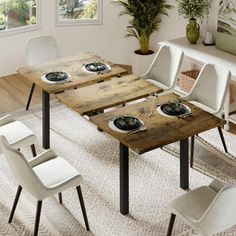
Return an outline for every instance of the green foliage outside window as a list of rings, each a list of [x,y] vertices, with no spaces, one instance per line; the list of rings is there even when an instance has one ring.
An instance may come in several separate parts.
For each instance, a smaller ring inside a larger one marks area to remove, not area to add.
[[[23,26],[31,25],[36,24],[36,1],[34,0],[6,0],[0,2],[0,25],[4,23],[5,24],[5,28],[1,28],[0,30],[8,29]]]
[[[94,18],[96,16],[97,10],[97,0],[92,0],[91,3],[86,6],[85,6],[83,14],[83,18],[90,19]]]
[[[97,0],[89,0],[91,1],[85,0],[60,0],[59,3],[59,12],[60,18],[65,19],[92,19],[96,16],[97,12]]]

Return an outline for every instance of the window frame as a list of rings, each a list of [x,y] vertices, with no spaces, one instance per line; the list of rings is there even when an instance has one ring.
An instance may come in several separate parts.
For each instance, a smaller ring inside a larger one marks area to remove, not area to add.
[[[41,0],[36,0],[36,24],[32,25],[20,26],[21,27],[12,28],[0,31],[0,37],[4,37],[5,36],[17,34],[33,31],[37,30],[41,28]]]
[[[71,26],[88,25],[97,25],[102,24],[103,20],[103,13],[102,15],[103,5],[102,0],[97,0],[97,15],[98,15],[96,19],[62,19],[64,20],[59,19],[58,9],[60,0],[56,0],[56,24],[54,25],[59,26]]]

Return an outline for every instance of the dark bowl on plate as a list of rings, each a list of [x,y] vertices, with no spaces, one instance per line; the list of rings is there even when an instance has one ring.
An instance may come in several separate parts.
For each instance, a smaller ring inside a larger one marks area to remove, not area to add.
[[[93,72],[99,72],[104,71],[108,69],[107,65],[100,62],[93,62],[95,63],[90,63],[85,65],[86,70]]]
[[[50,72],[45,75],[45,76],[47,80],[54,82],[63,81],[68,79],[69,78],[67,73],[63,72]]]
[[[161,105],[160,109],[163,110],[161,111],[168,115],[181,115],[185,113],[187,111],[185,106],[183,104],[176,102],[171,102]]]
[[[114,125],[118,128],[122,130],[131,130],[139,128],[142,124],[140,120],[138,118],[130,116],[123,116],[116,118],[114,121]]]

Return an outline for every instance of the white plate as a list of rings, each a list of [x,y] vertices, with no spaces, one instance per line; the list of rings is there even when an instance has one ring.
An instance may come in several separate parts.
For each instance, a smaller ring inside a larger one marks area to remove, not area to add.
[[[161,115],[168,117],[175,118],[173,117],[178,117],[179,115],[169,115],[165,113],[161,110],[161,106],[159,106],[158,105],[157,110]],[[187,113],[191,112],[191,108],[184,104],[181,104],[185,107],[186,111],[186,112],[180,115],[182,115],[183,115]]]
[[[85,72],[90,73],[94,74],[94,73],[98,74],[101,73],[101,74],[109,72],[111,69],[111,67],[107,64],[105,64],[107,68],[106,70],[100,71],[93,71],[95,72],[91,71],[88,71],[85,66],[86,66],[85,64],[82,68],[82,70]]]
[[[118,128],[114,125],[114,120],[117,118],[119,117],[117,117],[113,119],[108,122],[108,126],[113,130],[117,132],[124,133],[128,133],[132,131],[133,130],[122,130]],[[141,123],[141,126],[139,128],[143,126],[144,126],[144,122],[140,119],[138,118]],[[135,128],[134,130],[136,130]]]
[[[69,74],[65,72],[63,72],[67,74],[68,78],[66,80],[60,81],[51,81],[46,78],[46,76],[47,74],[42,75],[41,77],[42,81],[47,82],[45,83],[53,84],[64,83],[70,81],[71,81],[71,77],[70,74]]]

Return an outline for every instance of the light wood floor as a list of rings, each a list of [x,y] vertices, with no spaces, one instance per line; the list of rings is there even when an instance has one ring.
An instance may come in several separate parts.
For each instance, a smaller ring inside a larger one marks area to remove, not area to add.
[[[2,113],[8,113],[19,109],[25,107],[30,90],[31,86],[30,82],[19,75],[15,74],[13,75],[2,77],[0,79],[0,92],[1,96],[0,111]],[[33,106],[41,103],[41,90],[36,86],[35,92],[33,96],[31,105]]]
[[[22,77],[18,74],[14,74],[9,76],[1,77],[0,80],[0,94],[1,98],[0,107],[0,113],[3,114],[10,113],[16,110],[24,108],[26,105],[31,86],[31,83],[27,80]],[[41,104],[41,89],[39,89],[36,85],[35,89],[30,106],[33,107],[33,106]],[[230,132],[234,134],[236,134],[236,124],[231,123],[230,126]],[[131,72],[130,67],[126,67],[126,70],[127,68],[129,72]],[[53,96],[50,97],[53,99]]]

